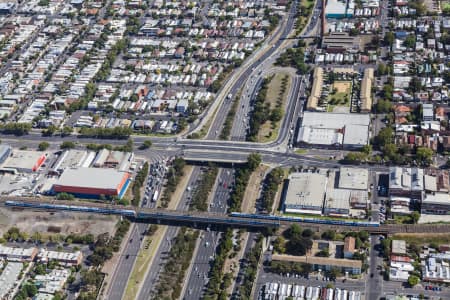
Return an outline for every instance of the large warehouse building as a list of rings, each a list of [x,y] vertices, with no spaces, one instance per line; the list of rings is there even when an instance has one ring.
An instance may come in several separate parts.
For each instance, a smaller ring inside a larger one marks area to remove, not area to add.
[[[368,179],[368,174],[367,170],[356,168],[342,168],[338,171],[332,170],[319,169],[317,173],[303,172],[305,173],[292,173],[289,177],[289,181],[284,200],[284,211],[288,213],[293,213],[335,216],[342,217],[355,216],[359,217],[368,206],[368,193],[367,189]]]
[[[325,197],[325,192],[327,184],[327,178],[325,175],[316,173],[294,173],[289,176],[289,183],[286,194],[284,205],[285,212],[314,214],[321,215],[323,204]]]
[[[370,116],[366,114],[336,113],[305,112],[302,121],[297,137],[297,144],[301,146],[312,146],[328,148],[334,148],[357,149],[367,145],[369,141],[369,136]]]
[[[96,198],[102,196],[116,197],[121,198],[125,193],[129,184],[130,176],[128,172],[123,172],[113,169],[91,168],[85,168],[72,169],[66,169],[58,180],[53,186],[53,190],[55,193],[59,193],[63,192],[73,194],[80,197],[87,197]]]

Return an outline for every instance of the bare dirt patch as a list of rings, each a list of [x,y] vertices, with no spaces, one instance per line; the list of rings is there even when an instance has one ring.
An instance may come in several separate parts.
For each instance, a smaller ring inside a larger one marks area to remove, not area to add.
[[[108,232],[112,235],[119,217],[107,215],[96,215],[81,213],[61,212],[49,213],[49,212],[25,210],[13,210],[8,208],[0,207],[0,234],[2,235],[11,227],[16,226],[23,232],[31,234],[35,232],[39,232],[45,236],[57,233],[65,235],[70,234],[85,234],[90,233],[96,236],[102,233]]]
[[[337,81],[333,83],[333,88],[335,88],[336,89],[338,93],[348,93],[350,90],[351,86],[351,82],[349,81]]]

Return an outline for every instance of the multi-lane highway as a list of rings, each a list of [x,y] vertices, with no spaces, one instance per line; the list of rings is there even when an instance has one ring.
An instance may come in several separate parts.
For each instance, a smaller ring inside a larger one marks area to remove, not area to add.
[[[130,232],[129,239],[126,243],[119,259],[119,261],[115,269],[108,286],[107,294],[107,298],[121,300],[124,292],[125,292],[128,280],[133,268],[135,261],[140,250],[145,232],[148,227],[148,224],[139,223],[137,224],[133,224]],[[142,207],[155,208],[157,202],[148,201],[146,202],[142,202]],[[162,161],[162,157],[155,157],[155,161],[150,161],[150,163],[159,163]],[[161,188],[161,183],[155,185],[155,190],[160,192]],[[146,181],[145,186],[148,186],[148,181]]]
[[[272,40],[267,43],[267,47],[262,55],[258,55],[256,59],[250,60],[250,63],[232,80],[222,88],[227,91],[227,95],[231,94],[233,97],[237,95],[246,79],[249,78],[253,71],[265,61],[276,53],[281,53],[290,44],[283,40],[290,35],[294,27],[297,10],[298,1],[294,1],[291,5],[290,9],[287,15],[287,20],[282,21],[282,25],[280,28],[281,33],[275,33]],[[226,117],[232,105],[232,101],[224,100],[221,104],[216,113],[208,132],[207,138],[210,139],[217,137],[223,126]],[[210,111],[214,114],[213,110]],[[216,99],[220,101],[222,99]],[[208,117],[204,117],[206,120]]]
[[[195,300],[200,299],[204,292],[204,288],[208,281],[211,261],[214,257],[217,245],[220,238],[219,232],[208,230],[202,233],[200,242],[198,246],[197,251],[192,263],[191,273],[186,275],[189,277],[185,291],[184,300]],[[232,170],[228,169],[220,169],[218,174],[214,192],[210,206],[209,211],[213,213],[225,213],[227,209],[227,203],[229,199],[230,191],[229,189],[233,182],[234,175]]]
[[[173,240],[178,233],[178,228],[176,227],[170,226],[167,230],[165,235],[162,240],[158,249],[156,252],[151,265],[146,275],[144,282],[142,283],[140,291],[138,295],[138,300],[144,300],[149,299],[152,292],[165,262],[166,256],[170,250],[172,240]],[[189,199],[191,199],[191,189],[186,189],[183,194],[178,206],[177,205],[177,210],[184,211],[189,207]],[[194,167],[192,173],[188,182],[187,186],[194,186],[196,181],[198,180],[201,174],[201,170],[200,167]]]

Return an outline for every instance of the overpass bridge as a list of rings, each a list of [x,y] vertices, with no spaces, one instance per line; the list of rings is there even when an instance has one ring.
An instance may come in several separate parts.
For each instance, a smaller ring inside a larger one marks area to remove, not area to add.
[[[206,212],[187,212],[161,209],[139,208],[132,208],[119,205],[107,204],[97,202],[77,201],[69,201],[45,199],[36,199],[24,197],[20,198],[16,197],[1,197],[0,204],[15,209],[30,209],[50,212],[57,211],[64,211],[99,214],[119,215],[130,219],[135,222],[154,223],[164,223],[187,226],[215,226],[240,227],[254,229],[286,228],[295,223],[301,223],[302,227],[310,228],[318,230],[329,229],[340,231],[358,231],[365,230],[372,234],[382,234],[387,235],[391,234],[412,233],[446,233],[450,232],[450,224],[380,224],[372,222],[362,222],[342,220],[326,220],[314,218],[301,218],[270,215],[235,213],[225,214]]]

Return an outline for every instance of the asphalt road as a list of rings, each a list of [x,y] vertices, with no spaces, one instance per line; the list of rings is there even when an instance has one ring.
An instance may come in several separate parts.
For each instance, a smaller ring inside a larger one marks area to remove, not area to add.
[[[298,2],[294,0],[288,13],[288,17],[285,26],[280,28],[282,32],[279,39],[262,55],[258,59],[248,66],[246,70],[241,73],[235,82],[230,89],[229,92],[234,98],[241,88],[246,79],[249,78],[253,70],[257,68],[260,64],[277,52],[280,52],[285,48],[281,47],[284,40],[291,32],[295,23],[296,10]],[[232,104],[232,101],[225,99],[219,109],[211,125],[209,132],[207,136],[208,139],[217,138],[222,128],[229,110]],[[277,36],[276,34],[273,36]]]
[[[131,273],[137,256],[142,244],[142,239],[144,234],[149,225],[142,223],[132,223],[131,232],[129,237],[129,241],[124,241],[127,243],[124,248],[113,274],[111,280],[108,285],[109,289],[107,294],[109,299],[115,299],[120,300],[122,297],[127,285],[128,279]],[[155,208],[157,202],[148,201],[146,205],[142,205],[142,207]],[[152,163],[163,160],[163,157],[158,156],[153,158],[149,163]],[[155,190],[161,191],[161,183]],[[144,185],[147,186],[147,180]],[[142,196],[146,195],[144,192]]]
[[[113,278],[109,284],[110,288],[111,288],[108,295],[108,299],[113,299],[120,300],[122,297],[127,285],[128,279],[132,271],[135,261],[140,249],[141,245],[140,239],[143,234],[148,226],[148,224],[133,224],[132,227],[129,241],[123,241],[128,244],[125,247],[119,260],[119,262],[114,273]]]
[[[137,299],[142,300],[149,299],[152,292],[158,279],[159,274],[163,267],[167,258],[167,255],[170,250],[171,246],[171,241],[175,238],[178,233],[179,227],[169,226],[164,237],[163,238],[158,249],[155,253],[155,256],[143,282],[142,287],[138,295]],[[189,202],[188,198],[192,195],[192,188],[191,191],[185,190],[183,194],[179,204],[176,210],[187,210],[189,206]],[[201,175],[201,171],[200,167],[194,167],[190,178],[187,185],[193,187]]]
[[[383,276],[377,268],[378,265],[383,265],[383,261],[381,255],[379,251],[380,247],[379,240],[379,235],[371,235],[370,247],[369,264],[369,275],[366,281],[366,286],[367,290],[366,293],[368,300],[378,300],[383,289]]]
[[[204,289],[208,281],[210,269],[211,258],[213,258],[215,254],[216,248],[220,238],[220,233],[213,231],[207,231],[202,234],[202,238],[195,257],[192,263],[193,264],[191,273],[186,275],[189,277],[184,295],[182,299],[189,300],[196,300],[200,299],[204,292]],[[229,188],[233,183],[233,171],[229,169],[220,169],[218,174],[213,197],[209,210],[210,212],[225,213],[227,209],[227,203],[229,199],[230,192]]]

